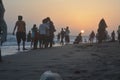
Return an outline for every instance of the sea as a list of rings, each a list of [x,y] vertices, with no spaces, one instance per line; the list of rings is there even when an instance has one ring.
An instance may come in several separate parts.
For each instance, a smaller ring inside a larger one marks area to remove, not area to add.
[[[19,51],[17,50],[18,46],[17,45],[16,36],[11,34],[8,34],[7,37],[7,41],[3,43],[3,45],[1,47],[1,55],[4,56],[17,54],[17,52],[23,52],[22,47],[22,41],[21,44],[21,50]],[[54,46],[52,47],[62,46],[58,40],[57,42],[57,36],[55,36],[54,41]],[[68,44],[73,44],[74,40],[75,40],[76,36],[70,36],[70,43]],[[31,49],[30,44],[32,43],[29,42],[24,43],[26,44],[26,47],[29,51]],[[87,42],[86,41],[87,39],[88,41],[88,37],[87,36],[83,36],[83,43]],[[85,40],[85,41],[84,41],[84,40]]]

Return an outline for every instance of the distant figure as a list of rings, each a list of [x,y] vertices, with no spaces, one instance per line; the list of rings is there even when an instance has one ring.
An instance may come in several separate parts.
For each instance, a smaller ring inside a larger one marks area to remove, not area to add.
[[[60,33],[58,33],[57,36],[57,40],[59,43],[60,39]]]
[[[31,31],[29,31],[29,33],[27,35],[27,42],[31,42]]]
[[[98,43],[98,34],[97,32],[95,38],[96,36],[96,43]]]
[[[115,42],[115,32],[114,30],[111,34],[111,38],[112,38],[111,42]]]
[[[64,41],[65,33],[64,29],[62,28],[60,33],[61,41],[60,43],[63,45],[64,45]]]
[[[48,46],[48,40],[47,42],[48,37],[49,25],[48,27],[47,20],[45,18],[42,22],[42,24],[40,24],[39,29],[40,36],[39,41],[39,47],[42,48],[47,48]]]
[[[80,34],[76,37],[74,42],[72,43],[75,44],[80,44],[78,43],[82,42],[82,33],[78,33]]]
[[[118,33],[118,40],[120,44],[120,24],[117,31]]]
[[[67,45],[70,41],[70,35],[69,37],[70,32],[69,27],[66,27],[65,30],[65,41]]]
[[[93,43],[94,37],[95,39],[95,34],[93,30],[89,36],[89,39],[90,43]]]
[[[103,19],[102,18],[99,24],[98,33],[97,37],[98,41],[98,43],[102,43],[102,41],[106,39],[107,36],[106,31],[107,26],[105,20]]]
[[[87,43],[87,39],[84,39],[84,42]]]
[[[4,19],[5,8],[4,8],[2,0],[0,0],[0,24],[1,34],[0,33],[1,40],[1,44],[7,40],[7,27],[6,23]]]
[[[18,50],[20,50],[20,44],[22,39],[23,43],[23,50],[28,50],[25,48],[26,34],[26,24],[23,20],[22,22],[23,17],[22,16],[18,16],[18,20],[15,25],[13,32],[13,36],[16,29],[17,27],[16,38],[17,38]]]
[[[39,41],[39,37],[38,33],[39,35],[38,31],[38,27],[37,29],[36,24],[34,24],[32,30],[31,28],[32,32],[32,37],[31,46],[31,48],[34,43],[33,49],[37,49],[38,39]]]

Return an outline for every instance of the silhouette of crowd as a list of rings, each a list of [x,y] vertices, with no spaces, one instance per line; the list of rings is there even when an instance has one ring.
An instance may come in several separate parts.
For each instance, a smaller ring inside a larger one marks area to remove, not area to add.
[[[70,40],[70,31],[68,26],[65,28],[61,28],[60,34],[59,32],[57,36],[58,42],[59,40],[61,45],[68,44],[69,44]]]
[[[31,30],[32,34],[31,32],[31,47],[33,47],[33,49],[37,49],[38,47],[38,42],[39,44],[39,48],[46,48],[51,47],[49,48],[53,47],[53,43],[55,43],[53,41],[54,37],[54,33],[56,30],[54,24],[48,16],[47,18],[46,18],[42,20],[42,24],[39,25],[39,28],[37,28],[36,24],[34,24],[32,29]],[[28,35],[30,36],[30,32]],[[30,38],[29,36],[28,38]]]
[[[24,18],[22,16],[18,16],[18,22],[17,20],[14,28],[13,33],[13,35],[16,29],[17,29],[16,35],[18,46],[18,50],[20,50],[20,44],[22,39],[23,43],[23,50],[28,50],[25,47],[26,35],[27,35],[27,42],[31,42],[31,48],[35,49],[40,48],[46,48],[50,47],[49,48],[53,47],[54,41],[54,35],[55,37],[54,32],[56,31],[53,21],[49,18],[51,17],[47,17],[42,20],[42,24],[40,24],[38,28],[36,24],[34,24],[32,28],[29,32],[28,35],[26,33],[26,25],[25,21],[21,20]],[[96,41],[99,43],[101,43],[107,40],[108,39],[110,39],[110,36],[108,34],[107,29],[106,31],[107,25],[104,19],[101,19],[99,23],[97,32],[96,35],[94,31],[93,31],[90,33],[88,41],[91,43],[94,43],[94,39],[96,38]],[[59,41],[61,45],[68,44],[70,43],[70,31],[68,26],[65,28],[61,28],[61,30],[58,34],[57,37],[58,43]],[[76,37],[73,43],[75,44],[79,44],[79,43],[83,42],[82,33],[79,33]],[[109,42],[115,42],[116,40],[115,36],[115,32],[113,29],[113,32],[111,34],[111,41]],[[118,38],[120,44],[120,25],[117,32],[118,34]],[[85,40],[86,43],[87,41],[87,39],[83,39]],[[39,44],[39,48],[38,46]]]

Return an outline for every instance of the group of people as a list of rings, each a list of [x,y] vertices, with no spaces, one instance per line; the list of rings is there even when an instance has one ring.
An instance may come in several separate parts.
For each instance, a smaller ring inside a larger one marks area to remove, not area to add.
[[[64,45],[64,43],[67,44],[69,44],[70,40],[70,31],[68,26],[65,28],[61,28],[61,30],[59,34],[58,32],[57,39],[59,42],[60,40],[60,44]]]
[[[32,34],[29,30],[29,36],[28,34],[29,39],[27,39],[27,41],[31,41],[31,48],[33,44],[33,49],[37,49],[38,41],[39,43],[39,48],[43,48],[52,47],[53,45],[54,32],[56,31],[55,27],[53,23],[49,17],[48,17],[42,20],[42,25],[41,23],[38,29],[36,25],[37,24],[34,24],[32,30],[31,28]],[[23,43],[23,50],[28,50],[25,48],[26,34],[26,26],[25,21],[21,20],[24,18],[22,16],[18,16],[18,20],[15,25],[13,32],[13,36],[16,29],[17,27],[16,38],[17,38],[18,50],[20,50],[20,44],[22,39]]]
[[[110,37],[107,31],[105,31],[106,38],[104,39],[110,42],[115,42],[116,40],[116,35],[114,29],[111,33],[111,35]],[[93,30],[89,36],[89,39],[90,43],[93,43],[93,41],[96,37],[96,41],[98,38],[98,34],[95,34],[95,32]],[[116,32],[118,35],[118,40],[120,44],[120,27],[119,25],[117,32]]]
[[[82,33],[81,31],[78,35],[78,37],[77,35],[73,43],[74,44],[78,44],[82,42],[83,42],[82,34]],[[89,36],[89,42],[92,43],[93,43],[94,39],[95,39],[95,35],[94,31],[92,31]],[[83,39],[86,40],[84,42],[87,42],[87,39]]]
[[[110,42],[115,42],[116,40],[116,35],[114,29],[111,33],[111,35],[110,37],[107,31],[106,32],[106,39],[104,39]],[[94,34],[96,33],[93,31],[92,31],[89,36],[88,42],[87,39],[83,39],[86,40],[84,42],[94,43],[95,37],[96,39],[96,43],[98,39],[98,34]],[[82,34],[83,33],[79,33],[78,36],[77,35],[73,43],[74,44],[78,44],[83,41]],[[118,36],[118,40],[120,44],[120,26],[119,25],[117,32]]]
[[[28,34],[29,39],[27,39],[27,41],[31,41],[31,48],[33,44],[33,48],[36,49],[37,49],[38,43],[39,41],[39,48],[45,48],[52,47],[53,45],[54,33],[56,30],[54,24],[49,17],[46,18],[42,20],[42,25],[41,23],[38,29],[35,23],[32,28],[30,32],[29,30],[29,36]],[[17,29],[16,35],[18,46],[18,50],[20,50],[20,45],[22,39],[23,41],[23,50],[26,50],[25,46],[26,36],[26,25],[25,21],[21,20],[24,18],[22,16],[18,16],[18,20],[15,25],[13,32],[13,36],[16,29]],[[65,28],[61,28],[60,34],[59,32],[57,36],[58,42],[59,40],[62,45],[64,44],[64,40],[67,45],[70,41],[70,35],[69,37],[70,31],[68,26]],[[74,42],[72,43],[77,44],[81,42],[82,42],[82,33],[79,33]],[[93,41],[95,37],[95,35],[97,39],[97,34],[96,36],[93,30],[89,36],[89,39],[90,43],[93,43]],[[112,38],[111,40],[112,42],[115,41],[115,32],[114,30],[111,34],[111,38]],[[117,32],[118,32],[118,38],[120,44],[120,25]]]

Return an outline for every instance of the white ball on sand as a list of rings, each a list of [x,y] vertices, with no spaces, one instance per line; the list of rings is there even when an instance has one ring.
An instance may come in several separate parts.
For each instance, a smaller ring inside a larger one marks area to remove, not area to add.
[[[63,80],[59,74],[58,73],[54,73],[51,71],[47,71],[45,72],[41,75],[40,80]]]

